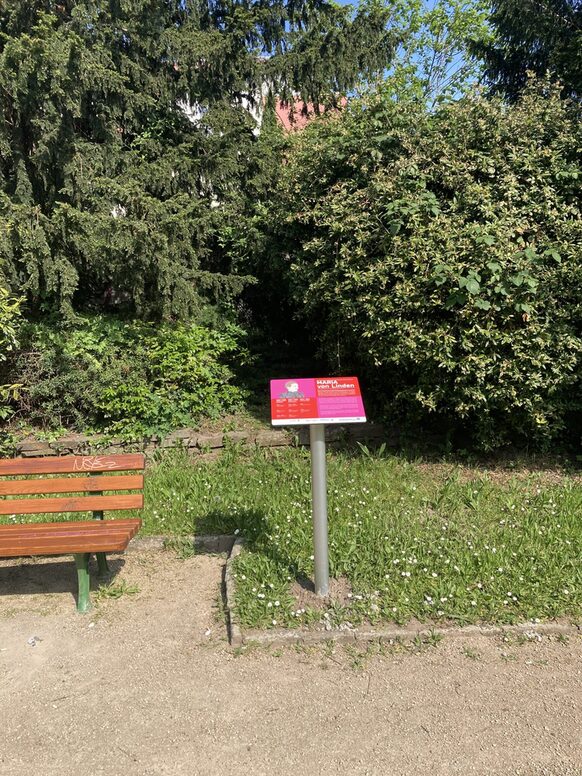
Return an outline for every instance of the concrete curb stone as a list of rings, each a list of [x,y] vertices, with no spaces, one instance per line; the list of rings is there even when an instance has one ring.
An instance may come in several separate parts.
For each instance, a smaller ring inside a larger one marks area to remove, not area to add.
[[[225,571],[225,593],[229,641],[231,646],[236,647],[241,646],[244,642],[242,631],[236,614],[235,599],[235,583],[233,571],[233,564],[235,559],[240,553],[244,545],[244,541],[240,538],[235,538],[232,548],[226,562]]]
[[[201,552],[221,554],[219,553],[231,553],[232,548],[235,537],[228,534],[221,534],[217,535],[206,535],[166,536],[160,535],[154,536],[136,537],[129,544],[126,551],[132,552],[164,550],[169,542],[176,539],[187,542],[191,541],[195,549]]]

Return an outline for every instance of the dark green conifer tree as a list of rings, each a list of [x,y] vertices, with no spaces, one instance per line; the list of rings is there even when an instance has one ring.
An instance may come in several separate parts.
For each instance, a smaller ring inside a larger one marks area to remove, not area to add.
[[[356,13],[326,0],[5,0],[0,10],[0,260],[7,284],[27,296],[29,312],[72,315],[75,310],[116,305],[145,318],[185,318],[197,314],[208,301],[228,301],[249,279],[235,274],[225,254],[230,221],[245,212],[245,201],[264,195],[270,157],[262,158],[254,120],[248,108],[271,92],[324,104],[386,66],[394,47],[386,28],[387,14],[379,0],[364,2]]]
[[[476,55],[484,59],[486,66],[486,78],[496,91],[503,93],[513,100],[521,93],[528,79],[528,72],[543,77],[548,73],[554,78],[562,82],[564,96],[582,97],[582,2],[578,0],[493,0],[490,21],[496,36],[491,43],[476,43],[473,50]]]

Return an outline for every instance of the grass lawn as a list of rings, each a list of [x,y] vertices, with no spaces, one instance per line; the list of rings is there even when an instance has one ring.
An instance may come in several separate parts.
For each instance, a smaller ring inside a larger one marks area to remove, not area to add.
[[[582,616],[582,480],[557,476],[550,485],[545,474],[499,476],[452,465],[428,465],[391,455],[379,457],[364,453],[331,453],[328,457],[330,554],[331,576],[348,578],[353,593],[347,605],[330,609],[331,621],[369,622],[419,620],[508,623],[528,619]],[[246,455],[234,449],[213,462],[190,464],[184,456],[167,455],[148,476],[146,527],[147,533],[238,532],[247,538],[247,548],[236,564],[238,613],[245,626],[293,625],[321,618],[321,612],[298,611],[289,587],[296,577],[313,577],[309,451],[297,449],[266,450]]]
[[[508,623],[525,620],[564,617],[578,620],[582,615],[582,478],[544,473],[491,472],[454,465],[411,462],[397,455],[374,456],[365,451],[329,453],[328,458],[330,553],[331,575],[349,579],[352,596],[341,606],[332,606],[327,615],[332,622],[435,621]],[[289,588],[296,577],[313,577],[309,451],[298,449],[259,450],[251,453],[232,448],[213,461],[191,461],[181,452],[164,453],[146,475],[144,534],[239,533],[247,539],[247,548],[236,561],[237,599],[241,622],[247,626],[295,625],[321,619],[321,612],[298,610]]]

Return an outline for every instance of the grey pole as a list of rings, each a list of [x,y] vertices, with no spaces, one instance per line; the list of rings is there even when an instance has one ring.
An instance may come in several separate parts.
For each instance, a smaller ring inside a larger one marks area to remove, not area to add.
[[[328,528],[327,519],[327,487],[326,464],[325,429],[324,424],[310,424],[310,433],[311,462],[312,480],[312,510],[314,534],[315,588],[316,595],[324,597],[329,594]]]

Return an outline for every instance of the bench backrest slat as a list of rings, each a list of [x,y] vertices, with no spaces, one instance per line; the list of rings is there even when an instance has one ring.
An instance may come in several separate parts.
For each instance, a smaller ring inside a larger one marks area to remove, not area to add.
[[[76,530],[82,532],[90,528],[91,529],[101,530],[110,527],[114,524],[124,530],[141,522],[135,518],[118,518],[113,520],[84,520],[62,521],[57,523],[49,522],[27,523],[12,523],[1,526],[0,535],[0,541],[11,535],[23,534],[30,535],[34,535],[48,533],[53,534],[62,530],[70,532]]]
[[[144,456],[140,453],[136,454],[52,457],[23,459],[8,459],[0,461],[0,476],[37,474],[80,473],[120,471],[140,471],[144,469]]]
[[[7,499],[0,499],[0,515],[52,513],[135,509],[141,509],[143,505],[143,493],[126,495],[122,494],[107,496],[67,497],[63,498]]]
[[[105,510],[141,509],[143,505],[143,484],[144,454],[134,454],[90,456],[69,456],[50,458],[13,459],[0,461],[0,515],[17,515],[68,512],[95,512],[94,517],[102,517]],[[32,475],[64,474],[71,475],[67,477],[35,477]],[[139,474],[111,475],[115,471],[141,472]],[[109,495],[103,494],[113,491],[133,491],[141,491],[133,494],[120,492]],[[51,494],[70,494],[63,497],[51,497]],[[36,498],[18,498],[27,495],[40,496]],[[20,477],[17,479],[3,479],[7,477]]]
[[[137,475],[123,475],[111,476],[105,475],[84,477],[74,476],[63,478],[55,478],[49,479],[41,478],[22,480],[0,480],[0,496],[9,495],[27,495],[59,493],[102,492],[107,491],[142,490],[144,482],[143,474]]]

